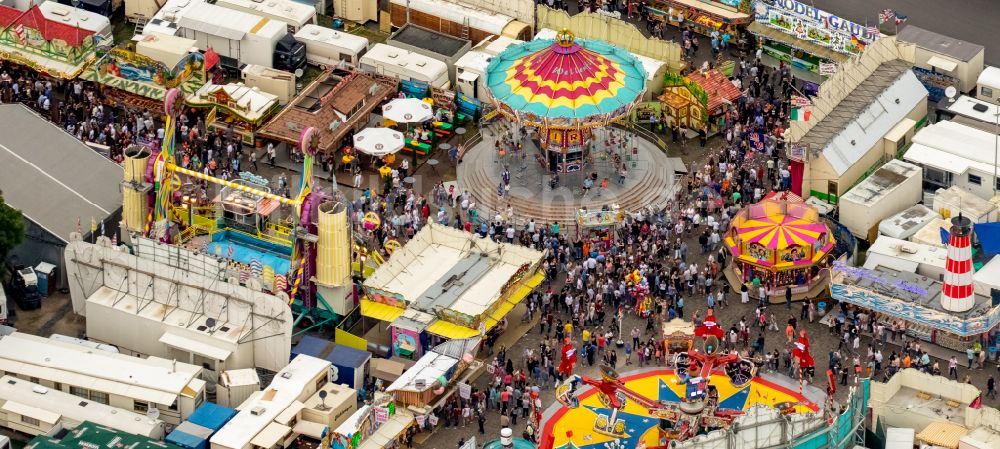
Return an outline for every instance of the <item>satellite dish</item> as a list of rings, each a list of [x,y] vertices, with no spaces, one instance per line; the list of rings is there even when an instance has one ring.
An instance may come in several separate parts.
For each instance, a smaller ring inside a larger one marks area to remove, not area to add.
[[[956,88],[953,86],[948,86],[945,90],[945,95],[949,98],[950,102],[953,102],[958,93]]]
[[[328,408],[325,403],[325,400],[329,393],[325,390],[320,390],[318,394],[319,398],[320,396],[321,402],[320,408],[321,410],[325,410]]]
[[[335,382],[339,377],[339,368],[336,366],[331,364],[330,368],[329,369],[329,374],[330,380],[331,382]]]
[[[294,74],[296,78],[301,78],[304,72],[301,68],[299,68],[295,70]]]
[[[150,405],[147,409],[146,416],[152,420],[157,420],[160,416],[160,410],[151,404]]]
[[[213,318],[207,318],[206,321],[206,326],[210,329],[214,328],[216,324],[216,320]]]

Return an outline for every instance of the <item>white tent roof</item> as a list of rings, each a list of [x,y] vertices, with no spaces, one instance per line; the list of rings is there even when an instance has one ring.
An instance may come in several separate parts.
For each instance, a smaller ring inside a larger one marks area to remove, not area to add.
[[[842,175],[880,140],[922,100],[926,97],[927,91],[912,71],[905,71],[898,79],[873,100],[871,104],[847,125],[842,132],[829,141],[823,149],[823,155],[838,174]]]
[[[994,135],[976,128],[951,121],[941,121],[925,127],[914,135],[911,146],[904,155],[904,160],[961,175],[973,167],[985,173],[992,173],[994,168],[993,160],[996,144]]]
[[[412,307],[428,313],[436,312],[430,308],[442,307],[472,316],[480,315],[490,308],[500,296],[502,288],[524,264],[533,265],[541,260],[543,253],[523,246],[497,243],[460,230],[434,224],[422,228],[400,251],[395,252],[388,262],[380,266],[365,282],[365,286],[399,294]],[[477,265],[460,274],[470,273],[457,285],[445,294],[437,294],[448,276],[469,263]]]

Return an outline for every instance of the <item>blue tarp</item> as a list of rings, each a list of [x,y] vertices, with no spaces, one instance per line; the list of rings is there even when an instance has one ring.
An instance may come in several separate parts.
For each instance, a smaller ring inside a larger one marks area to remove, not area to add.
[[[366,361],[370,359],[371,355],[369,352],[360,350],[342,345],[336,345],[329,355],[328,360],[340,367],[357,368],[363,366]]]
[[[237,414],[236,410],[218,405],[210,402],[206,402],[191,415],[189,416],[188,421],[206,428],[216,431],[220,429],[231,419]]]
[[[1000,222],[993,222],[989,223],[982,223],[974,224],[973,227],[976,237],[983,251],[985,256],[992,256],[1000,254]],[[950,238],[950,231],[942,226],[939,230],[942,244],[947,245]]]
[[[202,449],[207,447],[207,440],[200,437],[183,432],[183,431],[176,430],[167,435],[165,442],[187,449]]]
[[[303,354],[322,359],[327,360],[329,355],[332,350],[334,343],[317,337],[306,335],[292,348],[291,353],[292,358],[300,354]]]
[[[985,255],[990,256],[1000,254],[1000,222],[992,222],[973,225],[979,242]]]

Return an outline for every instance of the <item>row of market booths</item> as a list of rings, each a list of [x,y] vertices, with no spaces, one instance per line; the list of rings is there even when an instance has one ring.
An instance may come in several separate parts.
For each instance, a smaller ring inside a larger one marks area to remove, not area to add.
[[[438,424],[435,412],[455,393],[467,399],[471,393],[471,382],[488,367],[476,357],[480,349],[503,332],[509,315],[545,278],[539,267],[545,253],[515,244],[500,243],[438,224],[427,224],[403,246],[393,251],[393,256],[363,281],[364,296],[359,305],[360,321],[352,330],[359,342],[381,357],[371,359],[370,377],[381,380],[385,391],[394,396],[398,407],[407,409],[421,428]]]

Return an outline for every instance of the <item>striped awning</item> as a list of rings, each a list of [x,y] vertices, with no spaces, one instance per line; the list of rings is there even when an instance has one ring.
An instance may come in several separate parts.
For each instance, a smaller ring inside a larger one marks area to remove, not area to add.
[[[961,425],[945,421],[938,421],[930,424],[915,436],[918,440],[927,444],[952,449],[956,449],[959,445],[959,440],[969,432],[969,429]]]

